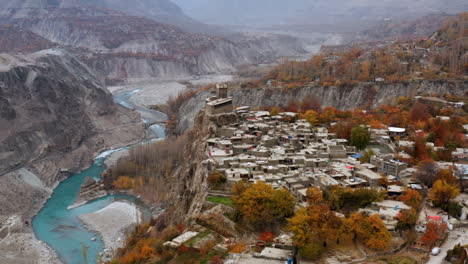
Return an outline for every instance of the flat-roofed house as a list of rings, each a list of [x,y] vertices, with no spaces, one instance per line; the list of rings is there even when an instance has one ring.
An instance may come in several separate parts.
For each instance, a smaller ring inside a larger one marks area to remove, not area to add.
[[[395,160],[387,160],[382,163],[382,171],[387,175],[391,175],[396,176],[398,177],[400,173],[408,167],[407,163]]]
[[[341,145],[327,145],[327,150],[330,155],[330,158],[333,159],[340,159],[347,158],[347,151],[345,146]]]
[[[242,180],[246,180],[250,178],[250,173],[247,169],[241,168],[231,168],[225,170],[225,174],[228,181],[235,182]]]
[[[406,129],[405,128],[393,127],[389,127],[388,129],[389,135],[394,136],[404,136],[406,132]]]
[[[374,187],[381,185],[379,183],[382,178],[383,177],[379,174],[375,172],[368,169],[360,169],[355,172],[356,176],[363,178],[368,182],[369,186]]]

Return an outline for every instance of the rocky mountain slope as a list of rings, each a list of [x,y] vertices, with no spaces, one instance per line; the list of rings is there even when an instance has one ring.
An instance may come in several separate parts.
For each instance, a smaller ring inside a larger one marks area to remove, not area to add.
[[[14,228],[8,227],[9,233],[6,237],[0,236],[0,263],[56,263],[43,254],[48,250],[33,237],[30,224],[31,218],[50,194],[55,184],[70,173],[79,171],[91,163],[95,154],[105,149],[130,144],[144,137],[144,130],[138,114],[125,108],[115,105],[111,95],[83,63],[61,50],[49,50],[28,55],[0,55],[0,205],[0,223],[5,223],[6,219],[15,219]]]
[[[56,44],[36,34],[29,30],[20,30],[17,28],[8,25],[0,26],[0,52],[21,52],[25,53],[38,51],[51,48],[57,46]]]
[[[139,16],[131,16],[112,10],[93,7],[71,7],[63,8],[50,7],[46,8],[9,9],[7,13],[0,17],[0,23],[21,32],[29,31],[40,37],[53,43],[72,48],[75,53],[101,76],[113,81],[124,80],[130,78],[171,78],[202,74],[232,71],[241,65],[273,61],[280,56],[288,56],[300,54],[305,52],[302,42],[292,37],[268,34],[247,36],[240,34],[229,38],[215,37],[207,35],[188,33],[175,26],[160,23],[150,19]],[[39,46],[38,41],[32,41],[32,45]],[[10,39],[9,34],[0,37]]]
[[[107,9],[111,9],[129,15],[146,17],[162,23],[173,24],[178,26],[188,31],[200,33],[217,33],[221,32],[221,28],[201,23],[186,15],[181,8],[169,0],[137,0],[133,1],[117,0],[0,0],[0,16],[7,16],[14,13],[15,18],[27,18],[32,10],[43,13],[44,9],[55,8],[88,7],[97,7]]]

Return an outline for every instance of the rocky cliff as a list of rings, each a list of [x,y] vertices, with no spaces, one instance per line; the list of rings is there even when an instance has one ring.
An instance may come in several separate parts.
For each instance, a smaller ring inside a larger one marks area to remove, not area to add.
[[[15,219],[15,228],[7,227],[6,238],[1,237],[0,263],[55,263],[44,254],[48,250],[32,236],[31,218],[50,194],[54,186],[70,173],[79,171],[90,164],[98,152],[109,148],[123,146],[140,140],[144,135],[143,126],[137,113],[115,105],[111,95],[85,65],[61,50],[47,50],[42,52],[26,55],[0,55],[0,205],[0,223],[5,223],[5,219]]]
[[[214,136],[217,126],[230,124],[238,121],[237,117],[234,113],[222,114],[215,116],[207,116],[204,111],[198,112],[194,121],[194,126],[188,133],[188,142],[184,150],[185,161],[170,176],[166,181],[176,183],[169,185],[170,189],[168,192],[169,196],[167,200],[167,204],[168,214],[172,222],[177,223],[188,220],[199,214],[205,201],[208,190],[207,176],[216,168],[214,161],[208,155],[206,141],[209,138]]]
[[[233,99],[234,105],[239,106],[245,105],[253,107],[270,106],[281,106],[285,107],[290,100],[301,100],[307,95],[314,95],[320,98],[323,106],[332,106],[338,109],[344,110],[348,110],[360,107],[363,108],[372,108],[381,105],[394,103],[397,98],[402,96],[409,97],[426,94],[446,94],[463,95],[468,92],[468,82],[422,81],[413,81],[413,82],[390,84],[381,84],[375,83],[361,84],[350,87],[339,87],[331,86],[327,87],[319,86],[313,86],[287,90],[276,88],[256,88],[232,89],[230,92]],[[210,94],[204,90],[193,97],[180,107],[179,112],[179,122],[176,132],[180,133],[193,126],[193,120],[196,113],[202,109],[205,103],[205,98]]]

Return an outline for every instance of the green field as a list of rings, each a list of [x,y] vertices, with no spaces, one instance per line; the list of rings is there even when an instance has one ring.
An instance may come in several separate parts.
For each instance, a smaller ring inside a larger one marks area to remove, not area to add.
[[[224,197],[213,196],[209,196],[205,199],[210,202],[211,202],[225,205],[230,207],[234,207],[234,205],[232,199]]]

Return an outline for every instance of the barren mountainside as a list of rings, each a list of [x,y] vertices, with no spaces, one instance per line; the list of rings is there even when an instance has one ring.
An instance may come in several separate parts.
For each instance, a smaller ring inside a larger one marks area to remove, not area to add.
[[[133,124],[134,115],[131,111],[123,109],[115,105],[111,95],[91,73],[86,66],[74,58],[58,50],[51,54],[39,53],[26,56],[1,55],[0,60],[0,98],[1,102],[0,115],[0,125],[1,129],[0,146],[1,159],[0,171],[4,171],[46,158],[52,155],[60,155],[81,147],[88,139],[116,126]],[[105,146],[104,141],[91,148],[94,152]]]
[[[42,39],[32,38],[31,45],[38,48],[42,47],[39,42],[43,39],[56,44],[73,48],[75,53],[102,77],[114,81],[124,80],[130,78],[146,78],[150,77],[169,78],[198,74],[216,73],[223,71],[231,71],[241,65],[265,62],[274,60],[280,56],[289,56],[304,53],[303,44],[300,40],[289,36],[266,34],[256,36],[240,34],[229,38],[189,33],[175,26],[161,23],[141,16],[133,16],[107,9],[92,7],[68,7],[64,8],[48,7],[44,8],[11,9],[0,18],[0,23],[16,32],[31,32]],[[0,39],[12,40],[11,35],[2,35]]]
[[[0,263],[7,263],[42,263],[58,263],[53,254],[49,254],[45,244],[41,244],[32,234],[31,223],[32,216],[40,209],[58,182],[73,172],[77,172],[90,165],[98,152],[116,147],[120,147],[137,142],[144,136],[143,126],[137,113],[114,104],[112,96],[84,64],[65,52],[57,49],[25,55],[16,55],[0,54],[0,205],[0,225],[7,223],[6,219],[16,219],[15,228],[7,228],[7,236],[2,237],[2,247],[0,247]]]
[[[35,10],[35,12],[44,12],[44,9],[51,8],[92,7],[96,7],[115,10],[130,15],[136,15],[146,17],[162,23],[173,24],[181,27],[188,31],[208,33],[218,33],[222,30],[217,27],[203,24],[191,18],[184,13],[181,8],[169,0],[138,0],[134,1],[114,0],[26,0],[2,0],[0,3],[0,16],[9,15],[14,13],[15,18],[25,18],[29,16],[31,10]]]

